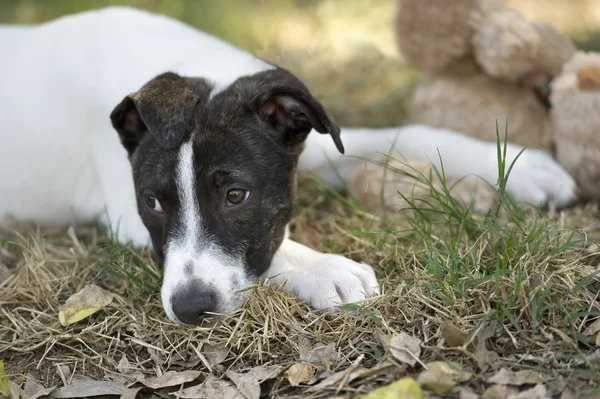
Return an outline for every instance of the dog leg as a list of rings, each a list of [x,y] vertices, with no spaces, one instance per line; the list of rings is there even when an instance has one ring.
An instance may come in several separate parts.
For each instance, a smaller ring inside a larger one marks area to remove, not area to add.
[[[286,281],[284,288],[310,304],[313,308],[335,310],[340,304],[358,302],[370,296],[379,294],[379,286],[372,268],[339,255],[321,253],[286,238],[276,253],[268,270],[262,275],[261,279],[269,278],[270,282],[276,284]]]
[[[368,129],[346,128],[342,130],[342,137],[346,150],[346,156],[338,154],[330,138],[326,136],[312,133],[308,137],[304,153],[300,157],[299,170],[316,174],[333,187],[341,188],[341,184],[338,175],[346,182],[350,182],[366,159],[381,154],[389,154],[394,158],[399,160],[428,162],[439,169],[443,165],[447,178],[460,178],[471,175],[477,175],[490,184],[495,185],[498,179],[497,143],[478,140],[452,131],[421,125],[411,125],[405,127],[381,129]],[[566,206],[574,200],[576,187],[574,180],[549,154],[543,151],[528,149],[516,159],[522,147],[508,143],[506,165],[507,169],[516,158],[515,165],[511,172],[506,188],[507,192],[517,201],[535,204],[545,204],[552,203],[559,207]]]
[[[116,133],[104,131],[100,134],[95,134],[92,154],[102,190],[106,203],[105,213],[101,216],[101,222],[111,230],[121,244],[131,243],[136,246],[150,245],[150,235],[139,215],[136,200],[131,168],[126,152],[119,142]]]

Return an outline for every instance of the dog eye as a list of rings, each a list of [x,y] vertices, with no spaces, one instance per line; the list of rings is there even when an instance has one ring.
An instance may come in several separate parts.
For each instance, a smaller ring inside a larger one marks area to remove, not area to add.
[[[250,191],[239,189],[232,189],[228,191],[227,196],[227,206],[233,206],[241,204],[247,200],[250,194]]]
[[[144,197],[146,204],[151,210],[157,213],[161,214],[164,212],[162,207],[160,203],[157,199],[157,198],[153,196],[148,195]]]

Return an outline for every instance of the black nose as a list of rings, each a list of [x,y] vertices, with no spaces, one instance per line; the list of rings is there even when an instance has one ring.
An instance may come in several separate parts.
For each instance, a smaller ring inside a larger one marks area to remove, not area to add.
[[[201,324],[203,320],[214,316],[209,312],[215,312],[217,303],[217,295],[215,291],[200,282],[188,282],[185,286],[181,286],[176,289],[175,293],[172,297],[171,303],[173,311],[178,319],[185,324],[197,325]]]

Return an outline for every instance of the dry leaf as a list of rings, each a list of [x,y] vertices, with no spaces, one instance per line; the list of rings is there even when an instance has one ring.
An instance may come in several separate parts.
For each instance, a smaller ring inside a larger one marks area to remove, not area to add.
[[[195,353],[186,353],[183,355],[177,353],[173,356],[171,360],[171,364],[180,366],[186,369],[190,369],[196,366],[201,363],[201,358]]]
[[[115,295],[94,284],[86,285],[82,290],[81,290],[67,299],[64,305],[60,307],[58,316],[61,325],[66,326],[82,320],[86,318],[107,306],[113,301]]]
[[[468,334],[463,332],[459,329],[451,322],[445,322],[441,328],[441,334],[444,339],[445,343],[447,347],[459,347],[463,345],[467,342],[468,338]]]
[[[127,390],[126,386],[117,383],[106,381],[81,381],[54,390],[51,394],[51,396],[58,399],[75,398],[82,398],[94,396],[109,395],[115,395],[119,396]]]
[[[330,370],[331,363],[337,362],[337,353],[335,350],[335,344],[332,342],[326,345],[318,344],[313,347],[308,339],[304,337],[299,337],[299,360],[302,362],[306,362],[313,363],[319,366],[323,366],[328,370]]]
[[[514,397],[519,391],[513,387],[511,387],[504,385],[495,385],[485,390],[482,396],[482,399],[505,399],[509,397]]]
[[[547,393],[545,386],[541,384],[537,384],[536,386],[528,390],[519,393],[516,397],[516,399],[552,399]]]
[[[131,379],[138,380],[144,378],[144,374],[138,370],[135,369],[128,360],[124,353],[122,357],[117,366],[117,371],[123,375]]]
[[[513,372],[506,369],[507,368],[503,368],[493,376],[488,378],[487,382],[495,384],[520,386],[526,384],[541,384],[544,380],[543,376],[539,373],[535,371],[531,370],[522,370],[517,372]]]
[[[6,374],[5,369],[4,363],[1,359],[0,362],[0,393],[6,396],[10,396],[11,390],[11,382]]]
[[[31,374],[27,374],[27,379],[25,384],[23,388],[24,393],[27,395],[27,399],[35,399],[39,398],[43,396],[47,396],[57,387],[55,386],[49,388],[45,388],[35,380]]]
[[[496,364],[499,360],[498,354],[494,352],[487,349],[486,345],[486,341],[494,336],[497,323],[493,321],[485,327],[481,329],[477,335],[477,344],[475,352],[475,356],[477,361],[478,366],[481,370],[485,370],[491,365]]]
[[[199,371],[190,370],[186,370],[181,372],[169,371],[165,373],[161,376],[153,377],[149,377],[138,381],[150,388],[155,389],[188,383],[198,378],[202,373]]]
[[[421,342],[419,339],[402,332],[394,337],[390,340],[390,352],[399,362],[405,363],[411,366],[415,365],[420,354],[420,346]]]
[[[33,376],[29,373],[25,376],[27,377],[23,390],[27,395],[29,397],[44,389],[44,387],[36,381],[35,380]]]
[[[248,373],[244,374],[235,372],[229,370],[224,373],[235,385],[240,393],[247,399],[259,399],[261,390],[260,385],[256,378],[252,375]]]
[[[128,389],[124,392],[121,394],[120,399],[135,399],[137,395],[142,388],[143,387],[140,387],[136,388],[132,388]]]
[[[600,318],[596,320],[591,324],[584,330],[583,335],[588,336],[593,336],[599,332],[600,332]]]
[[[428,369],[422,372],[419,376],[417,380],[422,387],[437,394],[443,394],[448,392],[459,382],[465,382],[472,377],[471,373],[463,371],[459,364],[451,362],[432,362],[427,365]]]
[[[267,366],[258,366],[251,369],[246,374],[250,375],[260,383],[267,380],[276,378],[283,372],[288,368],[288,366],[280,365],[271,365]]]
[[[588,355],[586,355],[586,360],[592,363],[600,364],[600,349],[598,349]]]
[[[422,399],[423,395],[418,383],[414,379],[407,377],[399,380],[391,384],[374,390],[365,396],[364,399]]]
[[[479,399],[479,395],[473,392],[471,388],[465,387],[466,388],[461,388],[459,395],[459,399]]]
[[[150,356],[151,360],[153,360],[156,366],[160,368],[166,361],[166,359],[162,353],[161,353],[157,350],[153,348],[147,347],[147,350]]]
[[[600,318],[596,320],[584,330],[583,334],[589,337],[596,335],[596,337],[595,342],[597,346],[600,346]]]
[[[4,361],[0,360],[0,393],[2,397],[9,397],[13,399],[18,399],[21,397],[25,397],[25,392],[16,384],[9,379],[5,371]]]
[[[243,395],[238,392],[233,383],[224,380],[220,380],[213,376],[208,376],[204,382],[204,383],[186,388],[182,390],[171,392],[171,394],[186,399],[245,399]]]
[[[204,344],[202,348],[202,353],[205,357],[211,368],[212,367],[221,363],[226,360],[228,354],[230,350],[225,347],[216,347],[209,344]]]
[[[299,386],[301,383],[305,383],[311,380],[316,370],[312,364],[308,363],[296,363],[289,368],[286,373],[286,376],[291,386]]]
[[[28,399],[36,399],[48,396],[56,389],[56,386],[51,386],[53,387],[42,389],[31,395],[26,398]]]

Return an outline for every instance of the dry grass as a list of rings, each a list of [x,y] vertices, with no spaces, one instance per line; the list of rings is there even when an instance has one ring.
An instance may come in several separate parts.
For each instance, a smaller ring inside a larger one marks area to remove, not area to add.
[[[96,225],[72,228],[42,229],[16,223],[0,232],[0,357],[11,380],[21,383],[27,373],[47,387],[84,377],[128,383],[144,376],[155,376],[170,370],[198,369],[221,378],[226,370],[246,370],[257,365],[276,364],[291,365],[306,357],[306,339],[311,346],[332,348],[334,354],[314,360],[322,377],[340,370],[370,369],[353,380],[347,377],[325,388],[291,387],[285,377],[263,383],[263,392],[276,397],[300,396],[323,397],[360,394],[405,375],[418,376],[423,366],[407,367],[390,355],[388,338],[402,331],[423,341],[422,364],[437,360],[454,360],[476,375],[466,384],[480,393],[490,385],[485,379],[500,367],[542,371],[548,391],[556,395],[567,386],[579,392],[600,385],[598,357],[589,356],[598,350],[592,338],[582,333],[600,314],[598,295],[600,291],[599,265],[600,213],[597,204],[581,205],[565,211],[544,213],[532,208],[521,212],[506,199],[501,214],[480,215],[451,200],[443,190],[434,192],[433,210],[416,201],[406,212],[374,218],[365,213],[349,196],[341,196],[309,178],[301,181],[299,204],[293,226],[293,238],[321,251],[340,253],[373,266],[383,286],[383,295],[351,313],[326,314],[312,310],[304,303],[276,287],[258,286],[242,309],[225,317],[214,326],[190,328],[171,324],[164,316],[158,293],[161,269],[151,252],[119,246]],[[282,52],[281,47],[294,48],[280,36],[281,43],[245,43],[260,55],[289,67],[307,81],[343,125],[380,125],[399,124],[415,75],[386,50],[387,43],[362,48],[352,56],[326,60],[315,55],[322,49]],[[91,281],[118,295],[110,306],[78,324],[63,328],[58,321],[58,309],[69,297]],[[441,328],[448,322],[471,334],[494,321],[497,325],[487,347],[499,356],[490,364],[477,364],[480,356],[473,347],[449,348]],[[224,361],[215,364],[209,360],[210,347],[229,349]],[[323,21],[331,20],[332,8],[314,6]],[[302,25],[304,13],[287,23]],[[349,10],[347,20],[360,19]],[[458,398],[460,386],[448,395]],[[388,15],[385,2],[380,15]]]
[[[302,182],[303,194],[294,227],[294,238],[321,250],[338,252],[373,265],[382,282],[384,294],[354,313],[325,314],[311,310],[306,304],[275,287],[261,286],[255,289],[244,307],[212,326],[191,328],[171,324],[163,315],[157,290],[159,265],[149,252],[120,247],[98,232],[97,226],[56,230],[35,230],[19,226],[2,235],[3,261],[8,267],[9,278],[1,285],[0,353],[13,380],[30,373],[46,387],[61,383],[57,365],[68,365],[72,373],[100,380],[133,381],[142,375],[122,372],[118,366],[124,355],[134,371],[150,376],[187,368],[184,361],[196,358],[209,346],[230,349],[225,361],[211,368],[213,374],[219,377],[228,369],[245,370],[260,364],[295,364],[301,357],[300,343],[304,338],[312,345],[334,345],[330,372],[344,370],[358,360],[364,368],[385,365],[363,379],[314,391],[308,385],[292,389],[283,377],[267,387],[273,395],[308,394],[314,397],[329,397],[337,391],[348,394],[366,392],[375,386],[421,370],[398,366],[386,352],[386,339],[402,331],[421,339],[425,349],[420,361],[452,360],[479,374],[470,384],[477,390],[483,390],[486,376],[499,367],[541,370],[548,380],[548,386],[557,392],[566,385],[580,389],[586,383],[599,384],[597,365],[587,362],[585,356],[592,352],[594,344],[580,333],[600,311],[597,300],[599,287],[596,247],[584,244],[582,232],[574,234],[568,226],[585,226],[589,234],[597,234],[598,209],[592,205],[540,216],[530,211],[523,220],[507,211],[498,218],[469,214],[454,221],[450,209],[436,215],[431,212],[429,224],[411,210],[384,222],[360,215],[353,205],[342,205],[332,194],[309,179]],[[492,320],[499,322],[490,346],[500,357],[485,374],[477,365],[477,355],[471,350],[448,350],[441,339],[441,325],[449,321],[464,331],[473,331]],[[83,322],[62,328],[57,317],[59,307],[68,297],[92,281],[119,295],[112,305]],[[192,368],[209,371],[203,361]],[[511,230],[515,234],[509,239],[503,235]]]

